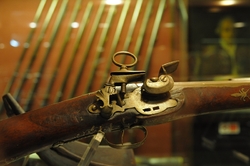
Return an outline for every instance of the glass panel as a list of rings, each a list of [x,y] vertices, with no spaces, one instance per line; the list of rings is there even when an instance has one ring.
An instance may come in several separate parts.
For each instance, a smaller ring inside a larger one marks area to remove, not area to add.
[[[235,1],[235,5],[216,5],[210,4],[206,6],[201,3],[197,6],[194,2],[191,1],[192,6],[189,7],[189,49],[191,60],[190,62],[191,80],[223,80],[232,78],[249,76],[250,72],[249,63],[250,65],[250,53],[249,49],[250,39],[250,19],[248,18],[249,12],[249,4],[237,4],[238,1]]]
[[[242,80],[249,80],[250,72],[250,19],[249,15],[250,1],[229,0],[211,1],[207,0],[203,1],[194,0],[190,0],[188,9],[189,11],[188,38],[189,51],[189,64],[190,80],[194,81],[224,81],[229,80],[234,81],[235,79]],[[190,155],[192,159],[192,165],[238,165],[240,166],[249,165],[249,139],[246,132],[249,128],[249,109],[241,110],[239,109],[232,112],[227,112],[202,116],[183,121],[175,122],[178,132],[181,133],[182,131],[181,127],[189,125],[193,134],[188,138],[192,140],[191,144],[193,152],[190,152],[188,146],[184,146],[178,150]],[[243,93],[248,97],[248,89],[242,88],[237,95]],[[217,95],[211,95],[215,102]],[[213,105],[213,101],[209,104]]]

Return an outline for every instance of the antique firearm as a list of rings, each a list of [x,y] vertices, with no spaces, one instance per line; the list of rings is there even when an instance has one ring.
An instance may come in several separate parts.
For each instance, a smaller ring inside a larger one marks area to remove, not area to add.
[[[26,155],[32,153],[41,151],[48,148],[59,146],[71,141],[95,135],[100,130],[104,133],[123,130],[135,127],[141,129],[147,136],[147,131],[143,126],[155,125],[164,123],[186,117],[209,113],[213,112],[246,108],[250,107],[250,96],[248,92],[250,88],[250,81],[194,82],[183,82],[175,83],[169,74],[175,71],[178,65],[178,61],[171,62],[161,66],[158,76],[149,79],[145,79],[145,71],[132,71],[127,69],[135,64],[137,60],[136,56],[128,52],[123,51],[116,53],[113,57],[113,62],[120,67],[119,71],[113,72],[105,85],[101,90],[64,101],[22,114],[0,121],[0,164],[6,164]],[[130,56],[135,59],[132,64],[121,64],[116,61],[115,57],[122,54]],[[142,144],[143,142],[132,144],[109,144],[117,148],[133,148]]]

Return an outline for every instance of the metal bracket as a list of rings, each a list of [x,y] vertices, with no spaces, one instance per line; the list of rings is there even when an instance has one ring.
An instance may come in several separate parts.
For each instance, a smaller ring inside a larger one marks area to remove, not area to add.
[[[101,131],[99,131],[92,139],[83,155],[79,163],[78,162],[78,166],[89,166],[90,163],[95,153],[103,138],[104,137],[104,133]]]
[[[5,94],[3,97],[2,96],[4,106],[6,110],[6,115],[7,113],[8,117],[10,117],[14,115],[17,115],[25,113],[25,112],[22,108],[10,93]]]

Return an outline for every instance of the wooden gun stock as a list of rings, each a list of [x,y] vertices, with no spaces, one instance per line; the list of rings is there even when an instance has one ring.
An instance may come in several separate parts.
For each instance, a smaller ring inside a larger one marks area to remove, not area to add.
[[[84,96],[80,97],[70,100],[56,104],[48,106],[38,110],[32,111],[0,121],[0,130],[1,134],[0,143],[0,154],[1,164],[10,162],[16,160],[16,159],[32,152],[36,152],[46,148],[51,147],[55,144],[60,142],[60,139],[75,138],[80,131],[86,131],[91,128],[91,118],[87,115],[85,110],[87,105],[93,100],[94,94]],[[83,123],[80,117],[85,116],[89,118],[85,118]]]
[[[177,106],[165,110],[157,114],[143,115],[137,111],[135,106],[131,106],[131,108],[123,112],[118,112],[112,117],[108,119],[103,117],[99,114],[93,114],[88,110],[90,105],[96,101],[96,93],[87,94],[82,96],[65,101],[19,115],[0,121],[0,148],[0,158],[1,164],[6,164],[28,154],[40,151],[44,149],[58,146],[64,143],[93,135],[101,129],[106,132],[109,131],[121,130],[137,125],[146,126],[164,123],[182,118],[221,111],[241,109],[250,107],[250,82],[246,81],[227,81],[217,82],[177,82],[174,87],[170,92],[170,97],[178,102]],[[142,88],[137,85],[134,87]],[[160,102],[165,102],[161,100]]]
[[[19,115],[0,121],[0,165],[7,164],[18,159],[19,158],[31,153],[40,151],[47,148],[55,147],[80,138],[90,136],[98,132],[102,128],[107,131],[110,130],[121,130],[121,127],[119,118],[111,119],[107,120],[99,115],[89,113],[88,108],[96,98],[95,93],[85,95],[55,104]],[[127,118],[131,120],[135,118],[129,117]],[[126,114],[125,116],[121,118],[126,118]]]

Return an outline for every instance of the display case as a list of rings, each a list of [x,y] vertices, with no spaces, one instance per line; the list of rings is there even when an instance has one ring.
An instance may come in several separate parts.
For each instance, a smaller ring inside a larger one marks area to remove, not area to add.
[[[145,77],[157,82],[154,78],[163,73],[160,69],[163,64],[174,62],[179,63],[177,69],[169,72],[175,83],[181,82],[198,84],[203,85],[204,81],[218,81],[245,79],[250,75],[250,28],[249,9],[250,5],[249,1],[209,0],[202,1],[196,0],[59,0],[1,0],[0,5],[0,95],[11,94],[13,98],[25,112],[32,111],[86,94],[100,90],[110,82],[110,75],[115,74],[120,67],[112,63],[112,56],[121,51],[131,52],[138,59],[137,63],[130,68],[135,74],[145,71]],[[248,131],[249,125],[248,116],[248,109],[227,112],[183,118],[165,123],[146,127],[148,132],[146,140],[143,145],[130,151],[112,151],[113,157],[104,148],[95,159],[99,160],[103,152],[111,160],[125,154],[126,159],[122,158],[118,165],[131,159],[135,161],[130,165],[198,166],[209,165],[249,165]],[[27,165],[31,166],[35,164],[48,165],[47,159],[32,153],[29,158],[23,158],[17,162],[10,163],[9,165]],[[242,89],[231,94],[249,103],[248,89]],[[134,58],[130,56],[117,56],[115,60],[124,65],[133,63]],[[128,139],[134,141],[143,139],[143,134],[129,131]],[[0,117],[2,121],[8,119],[3,101],[0,101]],[[92,139],[82,139],[79,141],[89,144]],[[115,134],[108,137],[116,140],[119,136]],[[73,146],[68,148],[74,152]],[[82,149],[76,153],[83,153]],[[191,115],[197,115],[193,111]],[[106,144],[104,140],[101,144]]]

